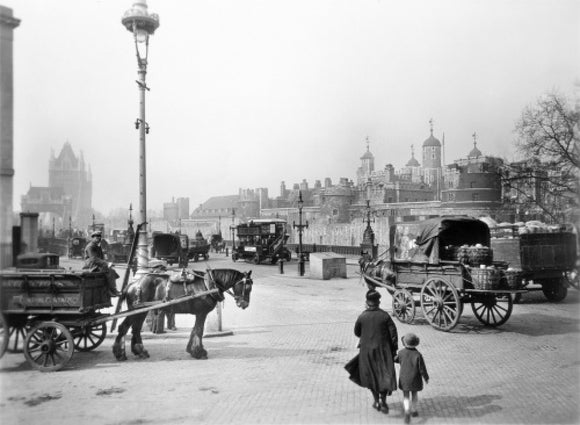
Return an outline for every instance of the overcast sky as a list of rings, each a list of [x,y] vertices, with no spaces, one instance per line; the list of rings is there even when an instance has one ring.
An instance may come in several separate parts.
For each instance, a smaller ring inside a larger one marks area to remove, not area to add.
[[[148,0],[149,12],[159,13],[161,25],[151,39],[148,73],[147,116],[151,131],[147,138],[147,208],[159,210],[173,197],[189,197],[192,209],[212,196],[236,194],[239,188],[268,187],[271,198],[278,195],[281,180],[289,187],[305,179],[311,184],[328,176],[336,183],[340,177],[355,178],[368,136],[377,169],[389,163],[400,169],[410,158],[412,144],[419,160],[421,143],[429,136],[429,119],[434,119],[434,135],[446,142],[445,163],[467,155],[472,147],[472,133],[478,134],[478,147],[484,154],[513,159],[514,123],[524,107],[552,88],[572,97],[575,82],[580,76],[580,3],[576,0],[399,0],[290,0]],[[131,0],[1,0],[22,22],[14,33],[14,124],[15,210],[20,210],[20,198],[30,187],[48,185],[48,160],[52,149],[57,155],[68,140],[77,154],[82,152],[93,173],[93,207],[101,212],[138,204],[139,137],[133,123],[138,116],[137,64],[131,35],[120,23],[123,13],[133,5]]]

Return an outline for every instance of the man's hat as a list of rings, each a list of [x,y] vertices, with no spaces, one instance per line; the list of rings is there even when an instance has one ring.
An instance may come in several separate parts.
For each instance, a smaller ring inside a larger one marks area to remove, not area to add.
[[[91,233],[91,237],[93,237],[97,236],[102,237],[102,232],[100,230],[96,230]]]
[[[372,289],[368,291],[366,295],[366,299],[368,304],[377,304],[380,302],[381,294],[373,289]]]
[[[418,346],[420,341],[419,337],[412,333],[406,333],[402,338],[403,345],[408,348],[414,348]]]

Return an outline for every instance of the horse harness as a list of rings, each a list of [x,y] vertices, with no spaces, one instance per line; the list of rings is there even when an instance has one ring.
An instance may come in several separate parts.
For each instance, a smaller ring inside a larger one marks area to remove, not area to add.
[[[241,297],[236,296],[230,289],[225,289],[219,286],[215,280],[211,269],[208,269],[206,274],[202,274],[191,270],[191,273],[194,277],[202,279],[207,290],[218,289],[219,292],[209,294],[209,296],[217,302],[222,302],[225,298],[224,293],[226,293],[233,297],[236,301],[240,298],[244,298],[247,286],[247,276],[234,283],[233,287],[242,281],[244,285]],[[187,273],[184,269],[179,277],[175,276],[170,276],[166,284],[166,299],[169,299],[170,291],[173,284],[182,282],[183,286],[184,294],[188,296],[189,292],[187,286],[189,282],[187,278]]]

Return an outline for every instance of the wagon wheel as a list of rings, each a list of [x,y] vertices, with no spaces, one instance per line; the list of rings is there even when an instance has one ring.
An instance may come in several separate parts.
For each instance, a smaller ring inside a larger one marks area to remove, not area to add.
[[[445,280],[438,278],[434,278],[426,281],[421,290],[421,307],[424,315],[427,320],[434,328],[444,331],[448,331],[454,328],[457,324],[461,315],[462,307],[458,293],[454,286]]]
[[[107,334],[107,328],[105,324],[101,323],[93,326],[73,327],[69,330],[71,331],[74,343],[74,348],[78,351],[84,352],[93,350],[103,342]]]
[[[41,371],[55,371],[61,369],[71,358],[74,352],[74,345],[72,336],[68,329],[62,324],[55,322],[41,322],[32,328],[26,337],[24,349],[24,355],[32,367]]]
[[[564,278],[557,278],[545,280],[541,282],[543,292],[545,296],[549,301],[554,302],[558,302],[562,301],[566,298],[567,294],[567,289]]]
[[[411,292],[405,289],[396,289],[393,295],[392,309],[394,314],[400,322],[411,324],[415,316],[415,302],[411,293]]]
[[[479,295],[473,300],[471,302],[472,309],[474,314],[481,323],[495,327],[504,324],[509,318],[512,312],[513,306],[513,299],[509,294],[501,297],[493,294],[487,294]]]
[[[0,339],[1,337],[0,344],[0,358],[3,356],[7,348],[9,340],[9,333],[7,321],[2,313],[0,313]]]
[[[23,351],[24,343],[26,337],[29,330],[30,330],[30,326],[17,324],[19,325],[8,325],[8,340],[7,351],[13,353],[18,353]]]

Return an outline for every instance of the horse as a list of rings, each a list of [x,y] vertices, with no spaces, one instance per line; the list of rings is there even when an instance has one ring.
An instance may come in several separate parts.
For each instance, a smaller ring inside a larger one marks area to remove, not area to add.
[[[194,359],[207,359],[207,352],[204,348],[202,341],[206,317],[216,306],[219,301],[223,301],[225,293],[233,296],[238,307],[245,309],[249,306],[250,298],[253,283],[250,272],[243,272],[233,269],[208,269],[207,273],[184,269],[179,273],[150,273],[131,283],[123,293],[127,301],[128,309],[132,310],[152,301],[165,301],[178,298],[180,296],[195,294],[213,289],[218,289],[215,293],[201,296],[166,307],[175,313],[194,314],[196,318],[186,349]],[[117,360],[122,361],[127,360],[125,349],[125,336],[132,327],[131,351],[139,358],[149,358],[149,353],[144,348],[141,336],[141,331],[147,312],[126,317],[119,326],[117,335],[113,346],[113,353]]]

